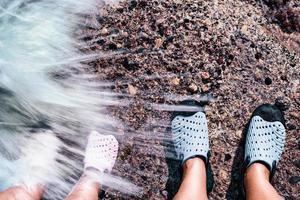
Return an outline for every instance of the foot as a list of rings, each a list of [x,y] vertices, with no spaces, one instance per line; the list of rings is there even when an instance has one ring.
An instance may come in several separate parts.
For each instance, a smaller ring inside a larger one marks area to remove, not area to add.
[[[283,117],[281,111],[277,107],[269,105],[263,105],[257,109],[254,113],[256,113],[252,118],[249,126],[246,138],[245,153],[245,160],[247,163],[247,167],[254,163],[261,163],[265,165],[272,173],[280,158],[284,148],[286,134],[284,124]],[[274,114],[279,116],[273,116]]]
[[[88,139],[88,143],[86,149],[84,162],[85,166],[84,165],[85,171],[98,171],[102,173],[105,172],[111,172],[116,160],[118,151],[118,143],[116,139],[113,135],[103,135],[95,131],[93,131],[90,135]]]
[[[253,114],[249,125],[246,138],[245,149],[244,174],[242,188],[242,194],[247,196],[247,199],[257,199],[258,196],[261,199],[282,199],[270,183],[270,181],[275,171],[276,166],[280,158],[284,148],[285,138],[286,134],[284,124],[284,120],[282,112],[275,106],[267,104],[264,104],[256,109]]]
[[[208,157],[209,147],[208,130],[206,117],[203,112],[198,112],[193,115],[187,117],[181,116],[177,116],[173,119],[172,124],[172,133],[175,149],[178,157],[182,162],[183,165],[188,159],[195,157],[199,157],[203,158],[206,162]]]
[[[172,121],[172,137],[177,157],[177,159],[181,161],[183,169],[183,175],[187,174],[190,169],[194,170],[196,166],[196,168],[200,166],[199,164],[201,163],[203,167],[203,172],[205,173],[206,181],[205,185],[208,192],[212,191],[214,183],[213,175],[209,161],[209,141],[207,121],[205,114],[202,112],[182,112],[178,113],[173,113],[176,115]],[[182,105],[189,106],[198,107],[199,103],[193,100],[188,100],[183,102],[182,101]],[[200,172],[196,169],[196,173]]]

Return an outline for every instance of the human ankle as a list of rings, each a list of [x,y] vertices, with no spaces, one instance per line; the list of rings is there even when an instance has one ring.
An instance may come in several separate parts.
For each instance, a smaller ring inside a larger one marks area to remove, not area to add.
[[[195,168],[204,168],[205,170],[205,165],[204,161],[200,158],[198,157],[194,157],[196,158],[191,158],[185,161],[185,163],[183,165],[183,169],[184,171]]]
[[[249,182],[252,183],[259,181],[257,180],[269,182],[270,172],[268,168],[264,165],[260,163],[255,163],[251,165],[246,171],[244,179],[245,183]]]

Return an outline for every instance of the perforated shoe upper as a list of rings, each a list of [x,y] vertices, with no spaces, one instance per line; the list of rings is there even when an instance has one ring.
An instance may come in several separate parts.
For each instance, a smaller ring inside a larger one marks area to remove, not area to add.
[[[206,160],[209,149],[209,145],[208,130],[206,117],[203,112],[198,112],[193,115],[188,117],[178,116],[173,119],[172,124],[172,132],[173,140],[178,159],[182,160],[182,163],[191,157],[198,156],[203,156]]]
[[[91,167],[103,172],[106,170],[109,172],[111,171],[115,163],[116,157],[117,159],[118,147],[118,143],[116,139],[113,135],[103,135],[99,133],[95,131],[90,134],[88,141],[87,147],[86,148],[84,164],[85,162],[85,169],[89,167]]]
[[[277,164],[284,149],[285,140],[286,134],[284,126],[280,121],[273,122],[269,122],[265,120],[259,116],[254,116],[251,121],[249,126],[246,140],[245,153],[245,160],[248,156],[249,162],[248,166],[257,161],[261,161],[267,164],[272,171],[273,163]]]

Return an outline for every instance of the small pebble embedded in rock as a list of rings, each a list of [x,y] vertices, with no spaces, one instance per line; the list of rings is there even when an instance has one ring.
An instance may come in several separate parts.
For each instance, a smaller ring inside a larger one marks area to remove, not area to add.
[[[180,84],[180,79],[176,77],[174,78],[172,78],[170,82],[172,84],[170,85],[176,86]]]
[[[265,79],[265,84],[267,85],[271,85],[272,83],[272,79],[268,77],[266,78]]]
[[[207,85],[202,85],[201,90],[202,88],[202,92],[207,93],[210,89],[210,87],[206,84]]]
[[[162,46],[163,42],[164,41],[160,38],[157,38],[155,41],[155,48],[158,49]]]
[[[262,58],[262,54],[258,52],[258,53],[255,54],[255,58],[258,60]]]
[[[233,157],[229,154],[225,154],[225,158],[223,159],[226,161],[228,161]]]
[[[202,79],[206,80],[210,78],[210,74],[207,72],[201,72],[200,74]]]
[[[299,168],[300,168],[300,159],[299,159],[297,160],[296,160],[293,162],[296,167]]]
[[[289,183],[293,184],[294,185],[300,182],[300,177],[298,176],[293,176],[289,178]]]
[[[126,69],[130,71],[135,70],[137,70],[139,68],[139,64],[137,62],[129,61],[128,58],[125,58],[122,63],[122,64]]]
[[[100,34],[103,35],[107,35],[108,33],[108,29],[104,27],[104,28],[101,29]]]
[[[283,111],[285,111],[289,109],[290,107],[290,100],[286,97],[281,96],[277,98],[276,97],[275,104],[276,106]]]
[[[196,84],[195,83],[191,83],[188,87],[188,90],[193,93],[197,92],[198,90],[198,88]]]
[[[137,7],[137,1],[135,0],[131,0],[129,3],[129,8],[128,6],[129,10],[132,10]]]
[[[130,85],[128,87],[128,91],[130,95],[134,95],[137,94],[137,90],[134,86]]]

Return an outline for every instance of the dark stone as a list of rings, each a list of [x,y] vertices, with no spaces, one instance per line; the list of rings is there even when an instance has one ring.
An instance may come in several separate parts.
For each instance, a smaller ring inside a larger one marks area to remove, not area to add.
[[[251,48],[255,48],[257,46],[252,42],[250,45]]]
[[[123,13],[124,12],[124,8],[122,7],[118,7],[116,11],[120,13]]]
[[[227,66],[231,64],[234,58],[234,55],[230,54],[229,54],[226,59],[226,62]]]
[[[153,73],[151,70],[147,69],[146,72],[147,75],[152,75]]]
[[[279,11],[275,14],[275,18],[276,18],[283,31],[290,33],[295,32],[300,32],[300,22],[299,24],[300,18],[300,11],[292,7],[286,6],[286,7],[279,9]]]
[[[138,4],[136,0],[131,0],[129,3],[129,8],[128,6],[129,10],[132,10],[137,7],[137,3]]]
[[[174,40],[174,36],[167,36],[163,44],[163,45],[165,48],[167,44],[168,46],[168,44],[173,42]]]
[[[122,63],[123,67],[124,67],[128,70],[130,71],[135,70],[139,68],[139,64],[136,62],[129,61],[128,58],[125,58]]]
[[[103,16],[99,15],[97,15],[96,18],[97,21],[102,24],[103,23],[105,22],[105,18]]]
[[[300,159],[296,160],[292,163],[298,168],[300,168]]]
[[[263,0],[264,3],[271,8],[272,8],[272,9],[281,7],[285,5],[289,0]]]
[[[185,18],[184,21],[184,23],[189,23],[190,21],[190,19],[189,18]]]
[[[145,181],[147,181],[147,177],[145,176],[141,176],[141,178]]]
[[[141,48],[143,47],[139,48],[138,48],[136,52],[139,53],[143,53],[145,50],[145,48]]]
[[[145,167],[143,163],[139,166],[139,168],[141,171],[145,170]]]
[[[99,39],[97,42],[98,45],[102,45],[105,44],[106,41],[103,39]]]
[[[91,36],[85,36],[81,39],[84,41],[89,41],[93,39],[93,37]]]
[[[258,61],[258,59],[262,58],[262,54],[259,52],[258,51],[255,55],[255,57]]]
[[[168,199],[168,191],[167,190],[163,190],[162,192],[161,190],[161,194],[167,199]]]
[[[224,58],[221,57],[217,59],[217,63],[220,65],[224,64]]]
[[[139,6],[142,8],[145,8],[147,5],[147,1],[145,0],[143,0],[139,2]]]
[[[228,161],[233,157],[229,154],[225,154],[225,158],[223,159],[226,161]]]
[[[112,42],[112,44],[111,42],[108,46],[108,48],[112,50],[116,50],[117,48],[117,44],[116,44]]]
[[[282,75],[280,78],[282,79],[280,80],[287,81],[287,76],[286,75]]]
[[[268,77],[266,78],[265,79],[265,84],[267,85],[271,85],[272,83],[272,79]]]
[[[281,97],[276,98],[275,103],[275,104],[280,110],[285,111],[289,109],[290,107],[290,103],[289,99],[281,96]]]
[[[115,28],[111,30],[110,34],[117,34],[121,31],[120,30]]]
[[[290,63],[291,68],[292,67],[295,67],[296,65],[296,63],[294,62],[292,63]]]
[[[295,130],[296,128],[297,127],[293,124],[289,123],[287,125],[288,130]],[[300,149],[300,148],[299,147],[299,149]]]
[[[162,36],[164,36],[166,31],[166,28],[162,25],[158,25],[158,33]]]
[[[300,177],[298,176],[293,176],[291,177],[290,177],[288,181],[289,181],[290,184],[294,185],[300,182]]]

